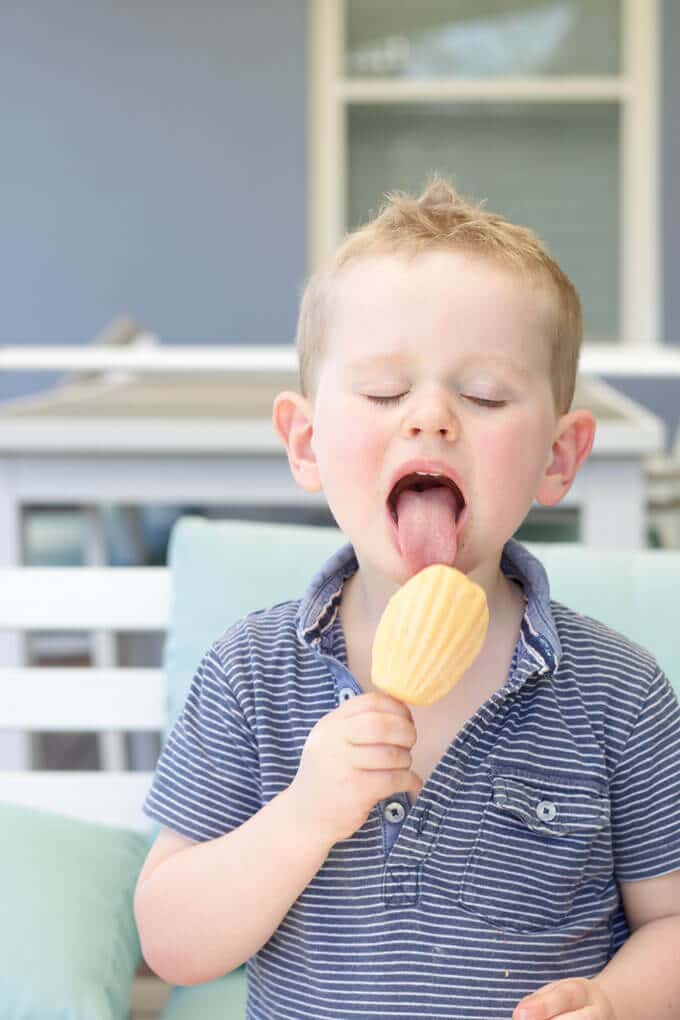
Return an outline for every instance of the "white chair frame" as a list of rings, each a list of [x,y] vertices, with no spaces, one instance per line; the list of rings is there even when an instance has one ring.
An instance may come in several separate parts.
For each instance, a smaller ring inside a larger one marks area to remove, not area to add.
[[[158,632],[167,628],[170,600],[170,577],[167,568],[21,568],[0,569],[0,628],[25,635],[30,631]],[[153,668],[30,667],[6,668],[0,662],[0,743],[11,731],[123,733],[127,731],[161,732],[164,722],[164,688],[162,670]],[[152,776],[150,772],[33,770],[21,772],[0,771],[0,800],[55,811],[74,818],[148,832],[152,826],[140,809]],[[169,987],[153,976],[137,975],[131,1003],[132,1020],[151,1020],[158,1017],[169,993]]]

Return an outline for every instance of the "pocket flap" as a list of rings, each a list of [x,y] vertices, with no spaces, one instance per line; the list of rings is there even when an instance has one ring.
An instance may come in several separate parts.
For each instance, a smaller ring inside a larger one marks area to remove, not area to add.
[[[551,779],[543,780],[503,773],[492,776],[493,802],[496,807],[520,819],[532,831],[552,836],[577,835],[590,836],[608,823],[610,811],[609,799],[582,786],[556,783]]]

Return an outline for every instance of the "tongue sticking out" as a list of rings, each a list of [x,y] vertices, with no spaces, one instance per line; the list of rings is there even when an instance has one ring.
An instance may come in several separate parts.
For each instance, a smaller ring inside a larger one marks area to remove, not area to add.
[[[406,489],[398,496],[396,508],[398,519],[397,527],[400,550],[412,576],[427,566],[437,563],[453,565],[457,550],[457,538],[456,523],[457,503],[452,490],[447,486],[436,486],[421,491]]]

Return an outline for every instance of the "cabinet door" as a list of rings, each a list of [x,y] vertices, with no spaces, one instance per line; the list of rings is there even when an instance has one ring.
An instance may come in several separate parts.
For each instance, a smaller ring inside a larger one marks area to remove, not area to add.
[[[390,0],[346,0],[345,73],[348,77],[378,76],[400,78],[467,77],[489,77],[523,75],[618,75],[620,63],[620,0],[425,0],[397,4]]]
[[[625,221],[640,224],[628,206],[634,193],[628,173],[628,192],[624,191],[625,146],[632,146],[631,120],[624,111],[635,82],[623,72],[625,0],[420,0],[399,5],[390,0],[336,0],[341,30],[337,66],[340,147],[344,172],[338,187],[339,225],[348,230],[369,218],[389,190],[420,191],[431,174],[438,172],[452,179],[460,193],[536,231],[578,288],[583,303],[586,339],[592,341],[619,341],[624,333],[621,270],[627,250],[639,260],[640,244],[634,249]],[[652,176],[655,156],[650,153],[649,166]]]
[[[467,197],[486,200],[489,208],[535,230],[576,286],[582,299],[587,337],[594,341],[613,341],[619,337],[619,109],[616,103],[431,103],[363,104],[349,108],[347,123],[348,164],[347,227],[354,227],[379,207],[384,192],[393,189],[419,191],[429,175],[436,170],[453,180],[458,190]]]

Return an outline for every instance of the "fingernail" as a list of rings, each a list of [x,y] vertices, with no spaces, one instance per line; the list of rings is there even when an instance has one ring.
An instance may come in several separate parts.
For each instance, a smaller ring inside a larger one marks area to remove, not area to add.
[[[530,1020],[531,1014],[531,1010],[523,1008],[514,1014],[513,1020]]]

